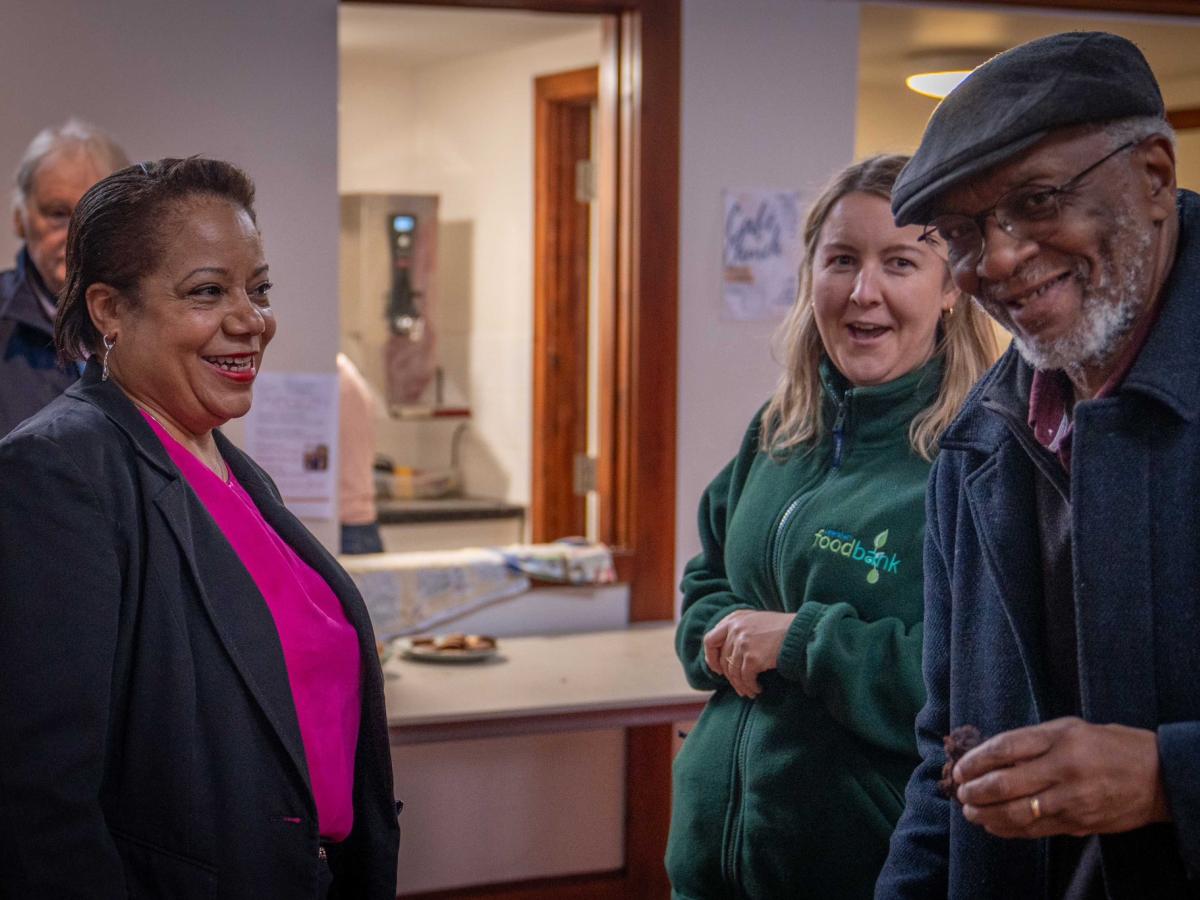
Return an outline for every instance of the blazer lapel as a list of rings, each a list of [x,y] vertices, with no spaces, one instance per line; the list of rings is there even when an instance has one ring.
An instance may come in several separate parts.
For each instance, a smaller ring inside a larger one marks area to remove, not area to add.
[[[373,631],[365,606],[354,583],[336,560],[280,500],[275,491],[248,456],[237,448],[218,431],[216,435],[221,452],[235,475],[268,523],[305,563],[324,579],[341,603],[349,621],[359,634],[361,643],[375,653]]]
[[[235,475],[266,520],[282,539],[318,574],[323,578],[338,598],[349,621],[358,636],[362,670],[362,691],[363,713],[360,728],[356,782],[356,794],[363,785],[357,779],[389,768],[391,764],[386,734],[375,733],[376,724],[386,721],[386,708],[382,673],[378,661],[373,628],[366,607],[356,586],[336,560],[283,504],[273,486],[257,466],[218,432],[216,436],[222,453]]]
[[[1046,678],[1041,658],[1040,626],[1042,597],[1036,507],[1033,486],[1033,463],[1013,439],[1002,442],[989,461],[965,480],[965,491],[995,594],[1002,604],[1015,639],[1039,720],[1045,697]]]
[[[306,786],[311,787],[296,711],[281,644],[273,616],[245,567],[218,527],[177,472],[153,499],[175,537],[197,587],[199,597],[229,657],[276,733]],[[203,547],[202,562],[197,556],[196,547]]]
[[[1078,405],[1073,445],[1072,512],[1075,541],[1074,576],[1081,696],[1084,716],[1091,721],[1154,729],[1158,720],[1154,665],[1154,601],[1151,572],[1150,446],[1145,421],[1116,398]],[[1103,459],[1102,473],[1122,473],[1119,483],[1110,476],[1089,478],[1088,460]],[[1130,418],[1142,422],[1130,426]]]

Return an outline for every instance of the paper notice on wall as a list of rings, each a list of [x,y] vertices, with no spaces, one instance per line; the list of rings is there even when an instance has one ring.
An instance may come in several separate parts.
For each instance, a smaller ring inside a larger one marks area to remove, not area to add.
[[[800,225],[800,193],[757,189],[725,189],[723,193],[724,223],[723,318],[744,321],[782,318],[795,301],[798,289],[798,270],[802,251]]]
[[[245,444],[249,455],[268,472],[278,487],[288,508],[298,517],[327,520],[335,517],[335,455],[338,430],[337,413],[338,390],[336,376],[332,374],[267,373],[259,374],[255,382],[253,406],[246,418]]]

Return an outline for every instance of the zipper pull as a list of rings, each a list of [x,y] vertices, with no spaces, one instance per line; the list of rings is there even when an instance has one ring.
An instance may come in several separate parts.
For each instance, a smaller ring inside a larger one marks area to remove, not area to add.
[[[846,415],[851,389],[847,389],[838,405],[838,410],[832,430],[834,449],[832,466],[835,470],[839,468],[842,462],[844,447],[844,428]]]

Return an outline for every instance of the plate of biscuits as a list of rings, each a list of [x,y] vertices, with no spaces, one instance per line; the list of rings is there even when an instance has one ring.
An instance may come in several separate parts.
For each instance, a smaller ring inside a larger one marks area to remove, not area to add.
[[[402,656],[411,660],[444,663],[465,663],[482,661],[496,656],[498,652],[498,643],[495,637],[483,635],[454,633],[450,634],[419,636],[401,640],[398,644]]]

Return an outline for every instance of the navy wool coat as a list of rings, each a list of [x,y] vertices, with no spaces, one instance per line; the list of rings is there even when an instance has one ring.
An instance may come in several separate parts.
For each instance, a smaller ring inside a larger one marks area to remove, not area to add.
[[[282,650],[272,616],[245,568],[132,403],[112,382],[102,382],[94,359],[80,382],[0,442],[0,842],[0,898],[132,898],[294,900],[317,897],[319,872],[316,812]],[[356,756],[353,830],[346,841],[328,850],[338,898],[393,900],[398,839],[381,675],[366,608],[348,576],[284,505],[269,476],[217,432],[221,452],[270,525],[333,589],[358,633],[363,664],[362,713]]]
[[[1070,480],[1078,654],[1083,718],[1156,730],[1164,784],[1174,821],[1100,839],[1109,897],[1135,900],[1200,896],[1200,667],[1200,302],[1200,196],[1180,191],[1180,244],[1154,328],[1129,375],[1114,396],[1076,405]],[[1045,720],[1046,662],[1040,657],[1042,589],[1033,464],[1001,412],[1032,372],[1011,348],[976,389],[944,438],[931,477],[927,503],[924,675],[929,698],[916,723],[922,761],[909,782],[905,804],[876,893],[877,898],[1042,898],[1046,883],[1046,841],[1002,840],[965,821],[958,806],[939,796],[936,785],[944,760],[942,737],[954,727],[973,723],[987,736]]]
[[[0,438],[59,395],[78,378],[75,366],[63,366],[58,362],[53,344],[52,326],[41,306],[33,280],[36,276],[27,251],[23,248],[18,255],[15,268],[0,273]]]

